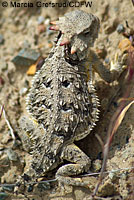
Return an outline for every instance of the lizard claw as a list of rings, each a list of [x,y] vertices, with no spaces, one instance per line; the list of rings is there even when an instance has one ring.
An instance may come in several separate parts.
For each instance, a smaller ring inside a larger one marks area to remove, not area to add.
[[[114,70],[119,72],[120,73],[124,71],[127,67],[127,65],[125,65],[125,63],[126,55],[120,55],[120,57],[118,53],[116,53],[114,58],[110,63],[110,71],[114,71]]]

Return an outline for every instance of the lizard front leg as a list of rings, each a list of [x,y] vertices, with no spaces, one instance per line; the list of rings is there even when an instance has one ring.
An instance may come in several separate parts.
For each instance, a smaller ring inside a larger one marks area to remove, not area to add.
[[[119,57],[118,58],[118,54],[115,54],[115,58],[111,62],[110,68],[108,68],[104,65],[96,54],[91,50],[90,50],[87,63],[88,66],[91,65],[95,71],[99,74],[102,79],[109,83],[113,82],[113,81],[118,79],[121,73],[124,71],[125,67],[124,60],[125,62],[125,54]]]

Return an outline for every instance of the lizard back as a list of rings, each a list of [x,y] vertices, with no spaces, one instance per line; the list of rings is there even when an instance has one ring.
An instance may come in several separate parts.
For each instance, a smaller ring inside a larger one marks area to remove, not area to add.
[[[72,141],[81,139],[87,135],[87,131],[91,130],[96,120],[97,112],[97,106],[95,102],[96,97],[92,86],[88,86],[87,81],[87,72],[86,67],[82,66],[81,63],[77,65],[72,65],[66,61],[64,57],[61,56],[63,51],[64,47],[58,47],[61,49],[61,53],[59,51],[60,61],[56,53],[52,57],[47,59],[45,63],[37,74],[33,81],[31,89],[29,93],[27,102],[29,111],[32,116],[39,124],[43,125],[43,127],[46,131],[46,133],[53,137],[55,135],[62,136],[64,141]]]

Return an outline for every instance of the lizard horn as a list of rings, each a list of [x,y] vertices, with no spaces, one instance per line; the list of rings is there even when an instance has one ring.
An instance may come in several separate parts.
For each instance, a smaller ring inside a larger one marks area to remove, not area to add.
[[[58,23],[58,21],[54,21],[50,22],[52,25],[57,25]]]
[[[59,27],[57,26],[52,26],[48,29],[51,30],[59,31]]]
[[[72,46],[71,49],[71,54],[74,54],[76,52],[76,48]]]
[[[62,42],[61,41],[60,46],[62,46],[70,43],[70,41],[66,38],[64,38]]]

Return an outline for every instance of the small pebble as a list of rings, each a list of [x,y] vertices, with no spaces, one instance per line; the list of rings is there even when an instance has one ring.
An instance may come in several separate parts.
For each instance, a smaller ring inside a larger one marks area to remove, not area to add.
[[[120,33],[124,32],[125,30],[124,26],[122,25],[124,24],[119,24],[116,29],[117,32]]]
[[[50,19],[48,17],[45,21],[45,25],[49,25],[50,23]]]
[[[4,38],[2,34],[0,34],[0,43],[1,45],[4,44]]]
[[[36,63],[32,65],[31,65],[27,71],[27,73],[26,71],[27,75],[31,75],[30,76],[35,74],[36,72]]]
[[[6,200],[6,199],[9,195],[3,192],[0,192],[0,200]]]
[[[28,192],[32,192],[33,190],[33,185],[29,185],[27,191]]]
[[[19,92],[21,96],[23,96],[27,93],[28,89],[29,88],[24,87],[22,88],[21,88],[20,92]]]
[[[102,163],[101,160],[98,159],[93,162],[93,166],[94,172],[96,172],[100,171]]]
[[[121,179],[124,180],[126,180],[128,175],[127,172],[123,172],[121,175]]]
[[[114,172],[110,172],[109,174],[109,178],[113,181],[115,181],[117,177],[116,173]]]
[[[39,25],[44,23],[45,19],[43,16],[39,16],[37,21]]]
[[[45,182],[43,183],[39,183],[37,187],[43,190],[47,190],[51,188],[50,185],[50,183],[49,182]]]
[[[121,51],[123,52],[128,51],[131,46],[131,41],[127,38],[124,39],[120,42],[118,46]]]
[[[18,159],[18,154],[10,148],[6,150],[6,152],[8,156],[9,160],[13,161],[17,161]]]
[[[18,55],[13,58],[12,61],[15,65],[22,66],[29,66],[35,63],[40,56],[40,53],[35,51],[36,50],[30,49],[22,49],[18,54]]]
[[[3,136],[1,140],[2,145],[3,144],[7,144],[10,139],[11,139],[10,132],[11,131],[7,132],[6,134],[3,134]]]
[[[80,200],[84,199],[85,196],[84,191],[83,191],[80,189],[75,189],[74,191],[75,199]]]
[[[109,64],[110,62],[109,58],[105,58],[105,60],[104,60],[106,64]]]
[[[3,190],[5,190],[9,192],[13,192],[14,190],[14,186],[9,184],[10,185],[2,186]]]

